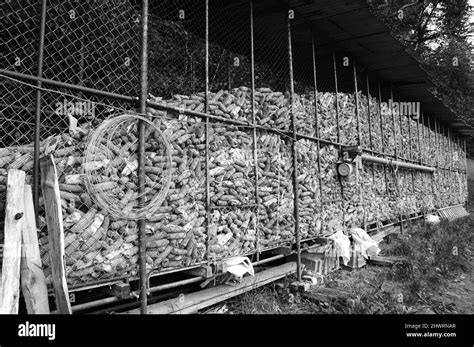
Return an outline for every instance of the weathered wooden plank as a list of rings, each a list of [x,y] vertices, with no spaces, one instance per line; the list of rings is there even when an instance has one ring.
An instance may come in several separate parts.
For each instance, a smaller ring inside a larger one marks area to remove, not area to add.
[[[0,314],[17,314],[18,310],[20,290],[21,241],[22,229],[24,218],[24,204],[23,200],[25,180],[25,172],[12,169],[8,171],[4,235],[4,246],[2,270],[2,284],[0,296]]]
[[[266,271],[261,272],[253,276],[244,277],[241,283],[234,285],[222,285],[215,287],[188,294],[183,297],[176,298],[148,306],[148,314],[184,314],[196,312],[200,309],[211,306],[217,303],[272,282],[288,275],[296,272],[296,262],[290,262],[280,266],[274,267]],[[138,314],[141,310],[133,310],[126,313],[134,314]]]
[[[57,310],[60,314],[72,314],[66,279],[64,259],[64,236],[62,212],[60,200],[60,194],[56,168],[53,156],[49,155],[40,159],[41,179],[41,183],[45,205],[47,228],[48,226],[48,238],[50,250],[50,258],[52,279],[55,295]]]
[[[22,291],[25,301],[28,314],[49,314],[48,292],[42,267],[41,259],[38,241],[33,201],[31,185],[25,185],[24,190],[24,218],[22,230],[21,271],[21,283]]]
[[[368,259],[369,264],[370,264],[382,266],[392,266],[395,262],[403,260],[403,258],[397,257],[389,257],[375,256],[373,256]]]
[[[387,236],[396,233],[400,233],[400,229],[399,227],[391,226],[382,230],[376,234],[372,236],[371,236],[374,241],[378,243],[379,243]]]

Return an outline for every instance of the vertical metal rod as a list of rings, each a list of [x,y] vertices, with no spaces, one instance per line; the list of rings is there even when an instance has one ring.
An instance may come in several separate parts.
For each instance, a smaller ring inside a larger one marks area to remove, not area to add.
[[[148,68],[148,0],[143,0],[142,4],[141,23],[141,46],[140,69],[140,90],[139,109],[142,114],[146,114],[146,104],[148,89],[148,79],[147,81]],[[145,230],[146,224],[142,218],[139,222],[139,255],[140,299],[140,310],[141,314],[147,314],[147,303],[146,248],[147,243]],[[145,204],[145,143],[144,139],[145,131],[145,123],[139,120],[138,129],[139,142],[138,145],[138,172],[140,205]]]
[[[393,128],[394,146],[394,151],[395,159],[398,160],[398,151],[397,147],[398,143],[397,139],[396,126],[395,115],[393,111],[393,109],[391,109],[392,123]],[[393,103],[393,88],[391,84],[390,85],[390,99]]]
[[[335,92],[336,112],[337,133],[337,142],[340,143],[340,136],[339,117],[339,112],[338,93],[338,88],[337,73],[336,58],[335,51],[333,51],[333,64],[334,80]]]
[[[293,155],[293,172],[294,194],[294,209],[295,227],[297,262],[297,280],[301,282],[301,258],[299,220],[299,190],[297,178],[298,174],[297,167],[297,147],[296,124],[296,116],[294,110],[294,88],[293,65],[291,30],[290,18],[287,19],[288,43],[288,56],[289,64],[290,92],[291,120],[293,139],[292,143]]]
[[[250,41],[251,77],[251,101],[252,123],[254,125],[256,124],[255,107],[255,98],[254,94],[255,90],[255,73],[254,50],[254,29],[253,6],[253,0],[249,0],[250,6]],[[254,146],[253,150],[254,158],[255,192],[256,214],[256,238],[257,262],[260,258],[259,233],[259,217],[260,201],[259,197],[258,180],[258,165],[257,142],[257,131],[255,127],[253,127],[253,142]]]
[[[418,160],[421,166],[422,161],[421,154],[421,146],[420,123],[420,119],[417,119],[417,131],[418,149]]]
[[[333,52],[333,60],[334,80],[335,92],[336,112],[336,116],[337,138],[337,142],[340,143],[340,124],[339,105],[338,86],[337,69],[336,58],[336,54],[334,50]],[[339,180],[341,191],[341,197],[343,202],[341,203],[344,203],[344,188],[339,176]],[[342,146],[339,146],[339,155],[341,158],[342,154]],[[343,216],[342,220],[344,221],[344,208],[342,208],[342,212]]]
[[[385,155],[386,155],[385,150],[384,137],[383,120],[383,116],[381,110],[381,98],[382,100],[380,82],[377,78],[378,97],[377,99],[378,105],[377,110],[379,117],[380,122],[381,140],[381,153]],[[386,166],[384,165],[383,169],[384,171],[385,187],[385,191],[386,195],[389,195],[388,185],[387,174]]]
[[[398,160],[398,141],[396,129],[396,124],[395,115],[393,111],[393,109],[391,109],[392,120],[393,126],[394,146],[394,150],[395,160]],[[398,179],[398,175],[394,173],[394,180],[397,180],[398,194],[398,199],[401,200],[402,198],[399,185]],[[403,232],[403,224],[402,226],[403,217],[400,210],[398,212],[401,231],[402,234]],[[393,103],[394,99],[393,92],[393,87],[391,83],[390,86],[390,98]],[[397,112],[400,113],[400,110]]]
[[[407,116],[406,119],[407,119],[408,127],[408,133],[409,153],[409,159],[411,160],[415,159],[413,157],[412,145],[413,146],[412,138],[411,125],[411,120],[410,116]],[[416,193],[415,192],[415,184],[414,171],[410,169],[412,181],[412,194]]]
[[[467,146],[466,139],[465,136],[463,140],[464,154],[464,186],[467,187],[468,187],[467,168]],[[467,199],[464,203],[466,205],[467,203]]]
[[[439,125],[435,118],[434,122],[435,128],[435,133],[436,151],[436,161],[437,169],[439,170],[440,165],[439,152],[440,147],[439,144]]]
[[[429,166],[433,165],[434,164],[434,160],[431,155],[432,153],[431,148],[432,150],[432,140],[431,136],[432,132],[430,118],[429,114],[427,118],[428,124],[428,143],[427,150],[428,148],[427,158],[427,162]],[[431,177],[431,191],[433,202],[434,204],[435,202],[435,180],[434,175],[430,175]]]
[[[318,101],[317,77],[316,58],[316,50],[313,32],[312,35],[312,52],[313,74],[314,89],[315,121],[315,136],[319,139],[319,124]],[[323,183],[321,175],[321,159],[319,154],[320,152],[320,142],[319,140],[315,142],[317,147],[318,173],[320,199],[319,203],[321,223],[321,229],[322,231],[324,226],[323,223],[322,215],[323,197]]]
[[[207,259],[210,260],[209,251],[209,239],[210,217],[210,190],[209,155],[209,129],[210,125],[208,116],[206,117],[205,128],[205,137],[206,139],[205,148],[206,162],[205,160],[206,178],[206,214],[207,236]],[[205,0],[205,101],[205,113],[209,115],[209,0]]]
[[[358,88],[357,77],[357,71],[356,62],[354,58],[353,61],[353,75],[354,79],[355,97],[355,104],[356,102],[355,109],[356,122],[357,130],[357,144],[361,146],[361,138],[360,125],[359,104]]]
[[[33,180],[33,189],[35,212],[36,222],[39,223],[39,195],[40,183],[39,179],[40,171],[39,165],[40,147],[40,135],[41,113],[41,99],[42,95],[41,92],[42,82],[37,80],[37,86],[39,87],[36,92],[35,118],[34,139],[34,157]],[[43,0],[41,10],[40,37],[38,55],[38,64],[37,77],[42,79],[43,71],[44,47],[45,29],[47,4],[47,0]]]
[[[353,59],[353,73],[354,81],[355,101],[356,105],[355,106],[356,123],[357,131],[357,145],[361,146],[361,136],[360,125],[359,102],[358,88],[357,77],[357,72],[356,61],[354,57]],[[360,182],[358,182],[358,186],[359,204],[362,204],[362,190]],[[364,209],[364,218],[363,216],[364,229],[366,229],[366,209]],[[358,172],[356,177],[360,177]]]
[[[425,141],[425,134],[424,115],[422,111],[421,112],[421,138],[420,157],[420,164],[422,165],[426,164],[425,149],[426,148],[424,148],[426,144]]]
[[[431,139],[431,135],[432,131],[431,126],[430,117],[428,114],[427,120],[428,142],[426,158],[428,166],[433,165],[433,161],[431,157],[431,145],[432,147]]]
[[[375,150],[374,145],[373,147],[372,132],[371,111],[370,105],[370,101],[371,97],[370,90],[369,77],[367,71],[366,73],[366,78],[367,98],[367,114],[368,118],[369,134],[369,142],[370,148],[371,150]],[[372,187],[375,187],[375,165],[376,164],[372,163]]]

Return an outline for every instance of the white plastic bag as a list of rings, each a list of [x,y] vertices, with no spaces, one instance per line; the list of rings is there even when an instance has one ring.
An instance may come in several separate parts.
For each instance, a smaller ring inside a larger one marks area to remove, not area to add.
[[[237,256],[239,257],[235,257],[225,260],[225,262],[227,265],[227,272],[229,272],[233,274],[240,282],[245,274],[248,273],[252,276],[255,276],[253,266],[249,258],[247,257]]]
[[[340,230],[328,238],[331,239],[335,242],[334,243],[336,251],[336,255],[339,257],[342,257],[344,266],[345,264],[346,266],[350,259],[350,241],[348,237]]]
[[[426,223],[433,225],[436,225],[440,223],[440,219],[439,216],[431,214],[428,214],[425,219]]]
[[[351,235],[354,242],[354,249],[360,251],[364,258],[368,258],[369,257],[378,255],[380,252],[377,242],[372,239],[366,232],[366,231],[360,228],[354,228],[349,231]]]

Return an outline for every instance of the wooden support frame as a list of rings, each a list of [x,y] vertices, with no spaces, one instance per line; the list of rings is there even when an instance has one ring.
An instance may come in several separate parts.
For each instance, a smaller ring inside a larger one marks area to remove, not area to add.
[[[8,171],[6,203],[4,237],[4,245],[0,294],[0,314],[17,314],[19,307],[20,284],[21,249],[22,231],[24,219],[24,198],[25,172],[12,169]]]
[[[43,272],[38,240],[32,189],[30,185],[25,184],[24,189],[24,218],[22,230],[21,271],[21,283],[22,291],[28,314],[50,314],[49,308],[48,293],[45,277]]]
[[[56,168],[53,156],[49,155],[40,159],[41,179],[41,183],[45,205],[46,218],[48,229],[48,236],[50,248],[50,260],[55,297],[58,313],[63,314],[72,314],[66,279],[64,257],[64,236],[62,212],[60,198],[59,186]]]

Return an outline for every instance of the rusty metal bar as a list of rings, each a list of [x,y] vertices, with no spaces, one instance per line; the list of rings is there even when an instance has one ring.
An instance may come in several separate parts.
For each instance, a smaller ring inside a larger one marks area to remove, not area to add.
[[[250,8],[250,49],[251,71],[251,101],[252,123],[256,125],[255,108],[255,98],[254,94],[255,90],[255,72],[254,49],[254,29],[253,6],[253,0],[249,0]],[[253,142],[254,146],[253,150],[254,160],[255,190],[256,215],[256,238],[257,262],[260,258],[259,232],[258,228],[259,224],[259,201],[258,178],[258,164],[257,141],[257,131],[255,127],[253,127]]]
[[[393,129],[394,145],[394,151],[395,159],[398,159],[398,155],[397,144],[398,144],[397,139],[395,116],[395,115],[392,108],[391,111]],[[390,86],[390,98],[393,102],[393,88],[391,83]]]
[[[33,179],[33,197],[35,212],[36,223],[39,224],[39,217],[38,212],[39,208],[40,172],[39,162],[40,150],[41,102],[42,93],[41,93],[42,81],[38,80],[36,83],[38,88],[36,92],[35,118],[34,137],[34,156]],[[47,5],[47,0],[43,0],[41,6],[41,12],[40,35],[38,57],[38,63],[37,78],[42,78],[43,74],[44,47],[46,15]]]
[[[140,68],[140,92],[139,107],[142,114],[146,113],[146,102],[148,91],[148,82],[147,78],[148,72],[148,0],[143,0],[142,4],[141,23],[141,45]],[[146,236],[146,223],[144,219],[139,220],[139,266],[140,288],[140,310],[141,314],[147,314],[147,300],[146,247],[147,243]],[[145,123],[139,120],[138,129],[138,135],[139,139],[138,148],[138,166],[139,204],[143,205],[145,201],[145,141],[144,137],[145,133]]]
[[[354,58],[353,60],[353,71],[354,79],[355,99],[355,104],[356,102],[355,109],[356,120],[357,130],[357,136],[358,134],[357,141],[357,145],[361,145],[360,121],[359,108],[359,97],[358,92],[357,75],[357,71],[356,62]]]
[[[209,114],[209,0],[205,0],[205,114]],[[209,235],[210,221],[210,176],[209,159],[210,161],[209,152],[209,129],[210,125],[209,120],[211,120],[207,116],[205,124],[205,144],[206,160],[205,164],[206,176],[206,217],[207,235]],[[207,249],[206,253],[208,261],[210,259],[209,248],[209,238],[207,238]]]
[[[333,52],[333,64],[334,80],[335,92],[336,112],[337,133],[337,142],[340,143],[340,128],[339,117],[338,88],[336,59],[336,55],[334,50]]]
[[[316,50],[313,32],[312,35],[312,53],[313,75],[314,89],[315,121],[315,133],[317,139],[320,135],[319,132],[319,125],[318,102],[318,97],[317,78],[316,55]],[[323,189],[323,183],[321,175],[321,159],[319,154],[320,150],[320,141],[316,141],[317,150],[318,152],[317,156],[318,164],[318,175],[320,198],[320,205],[319,207],[321,213],[322,211]],[[324,226],[323,221],[321,218],[321,229],[322,231]]]
[[[135,103],[138,101],[138,97],[133,97],[115,93],[100,90],[57,81],[49,79],[42,77],[34,76],[17,72],[4,69],[0,69],[0,75],[4,75],[13,78],[34,82],[40,82],[44,85],[48,85],[60,88],[64,88],[73,91],[81,92],[85,94],[100,96],[101,97],[119,100],[131,103]]]
[[[436,169],[432,167],[423,166],[404,162],[391,160],[364,154],[360,156],[362,160],[379,164],[386,165],[391,165],[395,167],[397,167],[416,170],[426,172],[433,173]]]
[[[299,226],[299,192],[297,176],[298,176],[297,163],[297,147],[296,124],[296,116],[294,110],[294,87],[293,64],[292,44],[291,35],[291,28],[290,17],[287,20],[288,48],[288,55],[290,86],[291,123],[293,136],[292,150],[293,152],[293,172],[294,194],[294,210],[295,226],[296,246],[297,268],[297,280],[301,281],[302,272],[301,265],[301,242]]]
[[[370,91],[369,77],[367,71],[366,74],[366,79],[367,99],[367,112],[369,131],[369,145],[371,150],[374,150],[373,142],[372,137],[372,128],[370,104],[370,100],[371,96]],[[375,166],[376,165],[372,164],[372,187],[376,186],[375,185]]]
[[[378,105],[377,110],[379,117],[380,122],[381,142],[381,152],[383,153],[385,152],[384,137],[383,121],[383,117],[381,109],[381,98],[382,100],[380,82],[377,78],[377,83],[378,95],[377,99]],[[388,188],[387,171],[385,165],[383,168],[384,172],[385,186],[385,192],[388,196],[389,194]]]

